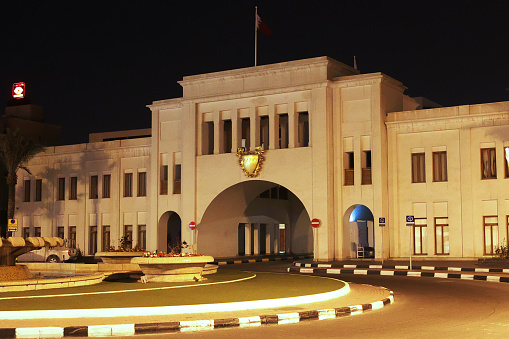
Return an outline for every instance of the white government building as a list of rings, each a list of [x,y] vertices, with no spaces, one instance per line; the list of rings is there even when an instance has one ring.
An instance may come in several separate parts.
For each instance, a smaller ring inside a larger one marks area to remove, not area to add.
[[[313,253],[316,260],[323,261],[373,255],[377,258],[408,258],[411,250],[414,258],[474,258],[493,254],[499,246],[507,244],[509,211],[509,102],[447,107],[428,108],[426,99],[406,97],[402,83],[382,73],[361,74],[351,67],[327,57],[308,59],[185,77],[179,82],[183,89],[183,97],[153,102],[149,107],[152,112],[152,129],[92,134],[89,143],[48,148],[28,163],[32,174],[19,173],[16,204],[19,227],[16,236],[51,235],[68,239],[88,255],[118,245],[120,236],[131,235],[134,244],[149,250],[165,251],[181,238],[196,252],[219,257],[283,253]],[[236,152],[241,146],[254,154],[240,159]],[[415,227],[406,226],[406,216],[415,216]],[[261,166],[255,176],[256,159],[259,153]],[[310,225],[315,217],[321,223],[316,229]],[[385,218],[385,228],[379,225],[379,218]],[[196,222],[196,230],[189,229],[190,222]],[[244,160],[245,173],[238,160]]]

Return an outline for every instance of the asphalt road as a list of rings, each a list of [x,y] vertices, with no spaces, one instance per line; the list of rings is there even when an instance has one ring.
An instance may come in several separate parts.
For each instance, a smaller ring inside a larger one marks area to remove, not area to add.
[[[265,325],[253,328],[230,328],[198,332],[137,336],[141,338],[263,338],[361,338],[502,338],[509,337],[509,284],[480,281],[468,281],[456,279],[422,278],[383,276],[335,275],[346,281],[387,287],[395,292],[395,303],[380,310],[371,311],[360,315],[328,320],[316,320],[284,325]],[[290,262],[232,265],[231,269],[270,271],[284,271]]]

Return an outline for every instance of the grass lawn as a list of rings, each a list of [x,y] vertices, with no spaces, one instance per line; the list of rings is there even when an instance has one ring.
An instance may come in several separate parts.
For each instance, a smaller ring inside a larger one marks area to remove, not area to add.
[[[66,309],[137,307],[170,306],[232,302],[290,297],[328,292],[339,289],[346,285],[342,282],[331,278],[275,273],[246,272],[233,270],[225,270],[219,269],[218,273],[204,276],[208,279],[202,282],[174,283],[151,283],[143,284],[130,279],[121,281],[107,282],[89,286],[35,291],[13,292],[0,293],[0,311]]]

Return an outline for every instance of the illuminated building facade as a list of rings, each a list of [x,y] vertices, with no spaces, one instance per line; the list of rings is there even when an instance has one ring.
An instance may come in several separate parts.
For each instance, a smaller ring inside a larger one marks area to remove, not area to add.
[[[505,154],[509,152],[509,108],[508,102],[441,108],[421,108],[427,101],[406,96],[401,82],[381,73],[361,74],[355,69],[327,57],[309,59],[186,77],[180,83],[184,91],[181,98],[156,101],[149,105],[152,115],[151,137],[144,131],[129,131],[110,136],[96,135],[91,143],[51,148],[31,161],[32,176],[20,176],[18,186],[17,217],[24,233],[32,234],[38,226],[43,232],[70,239],[88,255],[116,244],[120,236],[130,235],[134,243],[151,250],[165,251],[181,239],[190,244],[193,251],[219,257],[280,253],[313,253],[316,260],[353,258],[361,254],[398,258],[408,257],[411,249],[413,256],[424,258],[469,258],[489,255],[508,239],[509,197],[509,173]],[[406,226],[406,216],[415,216],[415,226]],[[311,219],[319,219],[319,227],[311,228]],[[379,227],[379,218],[385,218],[385,227]],[[191,222],[197,223],[195,231],[187,227]],[[359,248],[374,250],[360,254]],[[258,173],[249,172],[258,166]]]

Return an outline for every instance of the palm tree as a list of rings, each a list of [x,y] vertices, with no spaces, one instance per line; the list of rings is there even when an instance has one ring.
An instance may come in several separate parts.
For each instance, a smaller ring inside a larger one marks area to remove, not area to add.
[[[7,172],[7,177],[6,181],[8,189],[7,219],[14,219],[15,203],[15,186],[17,182],[17,173],[18,169],[22,169],[31,175],[31,172],[24,166],[28,161],[38,153],[44,150],[44,147],[29,139],[20,134],[18,129],[13,130],[6,128],[6,134],[0,134],[0,160],[2,160]]]

